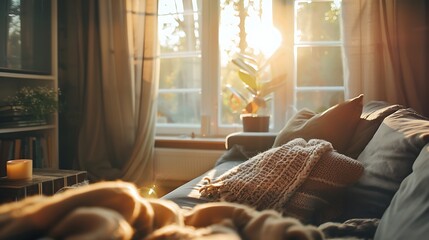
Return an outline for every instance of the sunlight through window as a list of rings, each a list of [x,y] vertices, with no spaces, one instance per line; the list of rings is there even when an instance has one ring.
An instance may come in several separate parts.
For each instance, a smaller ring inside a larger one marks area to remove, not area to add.
[[[342,65],[342,40],[340,26],[341,0],[290,0],[280,1],[264,0],[242,1],[220,0],[159,0],[158,20],[159,24],[160,64],[160,75],[158,105],[157,134],[196,136],[223,136],[232,132],[242,131],[240,112],[243,103],[234,102],[228,89],[244,89],[248,87],[239,79],[237,66],[231,62],[239,53],[249,56],[261,62],[280,50],[288,49],[286,55],[277,67],[287,69],[287,87],[283,85],[276,95],[271,93],[266,112],[271,114],[271,129],[278,131],[284,126],[288,109],[299,109],[305,107],[318,111],[325,109],[344,99],[344,81]],[[269,66],[263,74],[269,79],[273,68]],[[274,17],[275,13],[281,16]],[[285,36],[291,39],[286,41]]]

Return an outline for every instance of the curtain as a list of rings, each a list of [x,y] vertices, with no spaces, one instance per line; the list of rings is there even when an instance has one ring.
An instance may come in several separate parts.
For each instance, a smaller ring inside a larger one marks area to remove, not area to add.
[[[75,160],[78,164],[78,168],[87,170],[91,180],[109,180],[120,179],[142,185],[150,183],[153,178],[152,159],[154,148],[156,104],[158,77],[157,40],[157,0],[129,0],[125,1],[109,0],[97,1],[68,1],[65,6],[70,5],[71,9],[64,9],[70,16],[66,24],[68,28],[65,41],[77,48],[73,50],[65,50],[69,56],[69,63],[64,74],[64,82],[77,81],[82,82],[71,84],[62,84],[69,100],[77,97],[82,106],[74,106],[82,111],[78,118],[79,126],[74,126],[74,130],[79,131],[74,136],[77,144]],[[74,24],[82,27],[70,27]],[[70,79],[70,74],[77,79]]]
[[[393,103],[398,103],[413,108],[424,115],[429,116],[428,96],[429,92],[429,79],[428,42],[429,38],[428,17],[428,2],[423,0],[342,0],[342,7],[344,48],[346,67],[346,81],[348,85],[349,96],[355,96],[362,92],[366,102],[373,100],[381,100]]]
[[[131,64],[133,99],[132,105],[134,110],[134,118],[136,128],[132,130],[138,132],[133,144],[133,150],[130,159],[124,167],[124,179],[129,179],[137,183],[141,183],[148,180],[153,180],[153,156],[155,137],[155,129],[157,109],[157,103],[159,76],[159,59],[158,30],[157,12],[158,0],[127,0],[127,13],[128,27],[127,31],[129,40],[129,45]]]

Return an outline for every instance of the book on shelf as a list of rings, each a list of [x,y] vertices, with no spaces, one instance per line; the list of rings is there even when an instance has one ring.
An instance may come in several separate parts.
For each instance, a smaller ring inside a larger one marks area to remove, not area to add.
[[[7,105],[5,106],[0,106],[0,128],[26,127],[30,126],[34,126],[43,125],[47,124],[47,121],[43,119],[38,119],[34,118],[34,116],[22,111],[19,107]]]
[[[22,155],[21,154],[21,145],[22,139],[18,138],[14,140],[14,159],[20,159]],[[25,156],[24,158],[26,158]]]
[[[2,122],[0,122],[0,128],[7,128],[24,127],[28,127],[45,125],[48,123],[44,120],[23,120],[21,121]]]
[[[7,103],[3,102],[5,103],[0,103],[0,114],[4,113],[13,112],[19,111],[23,109],[22,108],[18,106],[13,105],[9,103]]]

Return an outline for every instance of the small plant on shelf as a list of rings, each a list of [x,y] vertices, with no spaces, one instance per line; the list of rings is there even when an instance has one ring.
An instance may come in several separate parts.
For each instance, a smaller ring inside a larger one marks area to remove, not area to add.
[[[58,111],[59,109],[58,97],[60,93],[59,89],[56,90],[52,88],[41,86],[36,87],[24,87],[19,90],[14,97],[12,97],[10,102],[12,106],[26,114],[30,115],[36,120],[45,120],[52,114]]]

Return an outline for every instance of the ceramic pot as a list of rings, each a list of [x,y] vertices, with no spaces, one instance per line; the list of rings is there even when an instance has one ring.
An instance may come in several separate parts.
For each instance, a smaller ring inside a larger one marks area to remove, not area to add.
[[[267,132],[269,131],[270,117],[271,116],[251,115],[242,114],[241,116],[243,127],[243,132]]]

